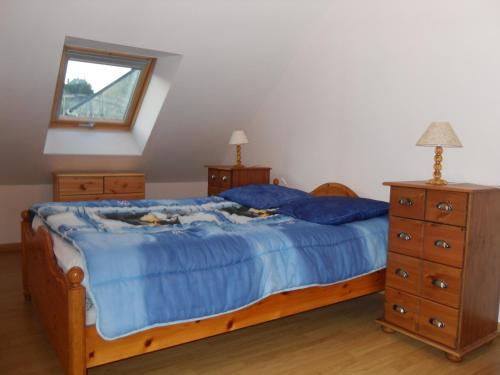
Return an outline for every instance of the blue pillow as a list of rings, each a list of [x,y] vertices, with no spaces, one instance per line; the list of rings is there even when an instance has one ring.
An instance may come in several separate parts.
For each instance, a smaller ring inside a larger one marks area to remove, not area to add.
[[[300,198],[311,198],[310,194],[303,191],[276,185],[266,184],[261,184],[257,185],[248,185],[227,190],[219,194],[220,197],[236,202],[244,206],[260,209],[276,208],[284,204]]]
[[[340,197],[333,197],[314,197],[306,199],[299,199],[284,205],[279,208],[279,213],[303,220],[320,224],[328,224],[337,225],[359,220],[363,220],[387,214],[390,205],[386,202],[362,198]]]

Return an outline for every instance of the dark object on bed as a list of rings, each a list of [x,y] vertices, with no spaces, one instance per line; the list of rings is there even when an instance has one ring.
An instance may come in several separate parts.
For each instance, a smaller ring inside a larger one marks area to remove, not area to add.
[[[279,213],[303,220],[320,224],[325,224],[338,225],[360,220],[366,220],[375,217],[388,214],[389,204],[386,202],[363,198],[341,197],[310,197],[308,198],[298,199],[283,205],[279,209]]]
[[[249,185],[228,190],[225,191],[219,194],[220,197],[236,202],[244,206],[262,209],[274,208],[279,207],[284,204],[300,198],[310,198],[311,195],[303,191],[276,185],[264,184],[257,185]]]
[[[109,220],[114,220],[124,222],[132,225],[137,226],[150,225],[148,226],[170,225],[179,224],[180,222],[178,216],[173,216],[163,215],[159,217],[152,212],[148,211],[135,213],[125,212],[114,212],[110,213],[102,214],[102,217]]]

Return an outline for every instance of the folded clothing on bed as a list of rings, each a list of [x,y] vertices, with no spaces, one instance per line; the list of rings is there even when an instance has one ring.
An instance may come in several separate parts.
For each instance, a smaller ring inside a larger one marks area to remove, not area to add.
[[[113,201],[66,203],[58,202],[36,205],[32,209],[53,232],[70,242],[83,256],[89,295],[96,307],[96,329],[104,339],[114,339],[154,327],[212,317],[242,308],[275,293],[318,285],[328,285],[385,268],[388,224],[386,216],[337,226],[320,225],[299,220],[268,210],[251,209],[217,197],[184,200]]]

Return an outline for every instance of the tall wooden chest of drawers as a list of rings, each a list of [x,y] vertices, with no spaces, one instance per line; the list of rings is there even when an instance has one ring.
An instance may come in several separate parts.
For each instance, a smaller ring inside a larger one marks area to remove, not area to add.
[[[208,195],[215,195],[220,193],[225,190],[236,187],[252,184],[269,184],[271,168],[267,167],[254,166],[248,167],[220,166],[206,166],[208,169]]]
[[[386,332],[400,332],[443,350],[451,361],[460,361],[465,354],[493,340],[497,335],[497,324],[500,294],[500,189],[472,184],[452,184],[441,186],[431,185],[424,182],[390,182],[383,184],[391,187],[390,200],[390,221],[384,314],[382,319],[377,320]]]
[[[140,173],[53,173],[53,197],[54,201],[84,201],[110,199],[126,200],[145,199],[145,181],[144,174]]]

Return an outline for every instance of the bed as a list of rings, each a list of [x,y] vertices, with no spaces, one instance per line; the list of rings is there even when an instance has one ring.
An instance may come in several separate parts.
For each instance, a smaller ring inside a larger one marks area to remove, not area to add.
[[[385,278],[385,244],[376,241],[371,245],[380,248],[370,250],[376,261],[345,274],[340,266],[340,280],[329,279],[320,269],[314,277],[294,274],[297,263],[280,263],[284,259],[282,246],[266,253],[266,242],[260,241],[258,245],[262,254],[272,253],[264,262],[270,271],[280,267],[288,270],[285,285],[271,272],[259,274],[263,285],[255,295],[249,292],[256,284],[253,279],[245,284],[243,275],[241,285],[236,287],[226,282],[235,279],[224,271],[206,282],[211,288],[204,289],[203,281],[197,285],[195,275],[183,285],[176,272],[161,272],[177,283],[185,294],[202,291],[196,313],[188,309],[192,302],[185,302],[182,294],[177,295],[171,303],[180,305],[170,312],[166,301],[151,299],[146,292],[157,285],[149,277],[139,280],[137,287],[146,305],[159,303],[155,310],[172,317],[168,323],[156,324],[159,320],[150,311],[141,315],[141,305],[130,304],[130,319],[118,319],[106,312],[119,308],[107,296],[120,294],[120,289],[133,292],[137,277],[133,275],[133,284],[112,278],[112,273],[98,285],[95,281],[98,274],[93,268],[92,288],[87,288],[89,280],[78,262],[61,264],[61,243],[56,234],[49,232],[50,223],[33,225],[33,212],[25,211],[21,214],[23,283],[25,299],[34,301],[50,341],[67,374],[85,374],[88,368],[250,326],[383,290]],[[66,239],[71,238],[75,246],[79,245],[88,258],[83,264],[101,264],[106,261],[106,251],[114,251],[119,243],[125,253],[134,256],[134,247],[127,245],[142,237],[153,238],[157,233],[138,234],[127,228],[127,242],[108,243],[101,237],[88,233],[87,228],[82,228],[84,241],[74,231],[68,230]],[[280,227],[280,232],[272,234],[279,239],[269,243],[270,248],[281,241],[282,228],[292,228],[292,232],[320,231],[318,237],[327,236],[329,232],[322,232],[325,226],[289,223],[278,214],[269,218],[265,211],[256,221],[260,231],[256,237],[263,239],[269,228]],[[311,194],[315,196],[357,196],[352,190],[342,184],[328,183],[317,187]],[[207,198],[198,203],[223,208],[224,219],[242,218],[233,213],[234,206],[220,200]],[[89,299],[99,301],[101,319],[92,319]],[[224,251],[234,265],[247,260],[232,257],[242,252],[233,252],[228,241]],[[227,294],[236,294],[242,301],[236,306],[228,304]],[[244,227],[230,222],[226,227],[231,231],[237,231]],[[253,274],[259,268],[235,268],[240,276],[248,269]],[[112,269],[118,269],[126,265],[115,258]],[[314,263],[319,254],[309,254],[307,260]],[[344,253],[351,248],[348,241],[344,241]],[[98,226],[117,221],[102,220]],[[306,277],[306,281],[296,284],[295,280]],[[211,297],[212,290],[224,292]],[[383,224],[371,223],[379,226],[379,232],[384,230]],[[144,264],[138,257],[132,264]],[[358,227],[357,232],[367,231],[365,227]],[[316,262],[310,268],[322,268]],[[182,257],[176,264],[186,264]],[[242,234],[235,233],[229,242]],[[105,321],[107,314],[115,318]],[[197,227],[195,237],[202,233]],[[106,271],[99,277],[107,277]],[[122,225],[130,227],[129,221]],[[170,258],[168,264],[176,263]],[[115,289],[106,289],[112,284]],[[218,304],[225,307],[217,310]],[[90,289],[95,293],[89,297]]]

